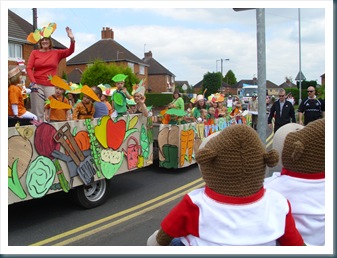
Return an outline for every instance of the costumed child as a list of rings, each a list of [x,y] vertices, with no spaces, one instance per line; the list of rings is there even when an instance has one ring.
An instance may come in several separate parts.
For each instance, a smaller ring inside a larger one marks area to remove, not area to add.
[[[20,85],[21,81],[21,71],[18,66],[10,65],[8,68],[8,116],[12,117],[16,117],[29,119],[33,119],[37,120],[37,116],[31,112],[27,111],[24,105],[24,96],[22,96],[26,93],[29,93],[30,89],[26,89],[27,92],[23,92],[23,90]]]
[[[196,159],[206,186],[187,193],[183,198],[169,213],[161,223],[161,227],[150,236],[147,242],[149,246],[157,245],[218,246],[275,246],[278,241],[280,245],[303,245],[303,240],[296,228],[288,200],[278,192],[263,187],[266,166],[275,166],[278,161],[278,154],[275,149],[267,152],[257,133],[251,127],[242,124],[227,127],[223,130],[212,134],[202,142],[196,155]],[[227,151],[237,145],[237,149],[234,153]]]
[[[101,101],[106,105],[108,109],[108,115],[111,116],[113,112],[113,109],[110,103],[109,102],[111,97],[113,93],[113,90],[109,88],[102,90],[102,92]]]
[[[246,119],[242,114],[242,106],[240,100],[237,98],[234,104],[234,109],[231,111],[230,116],[230,117],[235,119],[235,123],[238,124],[246,124]]]
[[[69,120],[71,107],[68,100],[64,95],[66,90],[71,90],[70,86],[62,79],[56,75],[54,75],[51,80],[51,82],[55,87],[55,93],[48,97],[46,101],[45,108],[45,120],[48,122],[56,122],[65,121]]]
[[[95,109],[93,105],[93,100],[100,102],[100,100],[96,94],[89,86],[85,85],[81,88],[81,93],[83,93],[83,98],[81,102],[77,104],[74,110],[73,115],[73,120],[78,121],[81,119],[93,119],[93,115],[95,111]]]
[[[292,209],[292,213],[296,223],[296,226],[303,238],[306,245],[321,246],[325,246],[325,119],[318,119],[304,127],[294,123],[287,124],[281,127],[274,135],[274,142],[276,139],[277,148],[281,156],[282,172],[274,172],[272,176],[265,179],[265,188],[274,190],[279,192],[283,195],[290,201]]]
[[[79,97],[81,93],[82,84],[79,85],[74,83],[71,83],[70,86],[71,90],[70,91],[66,91],[66,93],[69,103],[70,106],[71,104],[70,115],[69,120],[72,120],[72,115],[76,105],[77,104],[82,101],[81,100]]]
[[[127,110],[126,101],[126,99],[131,99],[132,97],[124,86],[125,84],[125,79],[129,76],[122,74],[117,74],[111,79],[114,81],[117,88],[113,93],[112,96],[112,106],[115,111],[116,111],[118,117],[126,114]]]
[[[127,99],[127,106],[128,108],[127,113],[130,114],[135,114],[137,109],[136,105],[136,101],[135,103],[134,99]]]

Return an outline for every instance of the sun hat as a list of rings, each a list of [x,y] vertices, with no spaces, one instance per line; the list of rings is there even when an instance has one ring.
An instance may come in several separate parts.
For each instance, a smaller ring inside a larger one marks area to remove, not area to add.
[[[127,105],[131,106],[136,105],[136,101],[135,103],[134,99],[126,99]]]
[[[100,100],[96,94],[89,86],[85,85],[84,85],[81,90],[81,92],[85,95],[86,95],[94,100],[98,102],[100,102]]]
[[[15,76],[21,72],[21,71],[18,66],[15,66],[15,67],[8,71],[8,79],[9,79]]]
[[[201,95],[197,95],[196,99],[196,103],[197,102],[201,100],[205,100],[204,96],[200,94]]]
[[[112,96],[113,92],[117,89],[115,88],[107,88],[103,90],[102,93],[103,95],[108,96]]]
[[[57,27],[56,23],[52,23],[54,22],[50,23],[49,23],[47,27],[44,27],[40,29],[37,29],[33,32],[32,32],[28,35],[27,40],[28,41],[31,43],[35,44],[41,40],[41,39],[45,38],[49,38],[53,33],[56,29]]]
[[[67,93],[76,94],[80,94],[81,92],[82,85],[81,84],[79,85],[75,83],[71,83],[70,86],[71,90],[68,90],[64,93],[69,94]]]
[[[124,82],[125,80],[128,76],[129,75],[120,74],[116,74],[112,79],[112,81],[117,82]]]

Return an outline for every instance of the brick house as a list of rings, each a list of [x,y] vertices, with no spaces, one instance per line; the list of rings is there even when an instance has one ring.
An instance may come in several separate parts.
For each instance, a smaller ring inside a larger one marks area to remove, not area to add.
[[[103,27],[101,34],[101,40],[100,40],[87,48],[77,55],[67,61],[67,70],[68,80],[73,82],[78,83],[81,77],[81,73],[86,70],[86,68],[96,60],[101,60],[108,64],[114,63],[114,64],[126,67],[130,67],[139,79],[143,79],[147,78],[148,74],[148,65],[135,55],[118,43],[114,38],[114,32],[111,28],[107,27]],[[148,89],[148,82],[149,81],[145,80],[145,88]]]
[[[321,77],[321,85],[325,85],[325,73],[319,77]]]
[[[148,71],[148,86],[149,91],[153,93],[155,92],[157,93],[171,91],[175,84],[175,75],[167,69],[156,60],[154,59],[151,51],[144,53],[144,56],[143,61],[149,66]]]
[[[28,35],[33,31],[33,25],[28,22],[10,10],[8,10],[8,50],[9,48],[8,55],[8,65],[17,65],[18,58],[22,59],[25,63],[27,65],[28,60],[31,53],[35,46],[35,45],[31,43],[26,40]],[[58,67],[58,75],[62,76],[63,72],[66,72],[66,59],[62,59]],[[51,40],[55,49],[65,49],[66,47],[54,39]],[[28,76],[26,76],[26,86],[28,86],[30,82]]]

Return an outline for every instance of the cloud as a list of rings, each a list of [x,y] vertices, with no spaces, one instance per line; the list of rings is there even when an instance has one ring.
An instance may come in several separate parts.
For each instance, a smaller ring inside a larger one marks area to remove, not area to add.
[[[152,51],[154,58],[174,74],[177,80],[188,80],[190,84],[195,84],[200,81],[205,73],[220,70],[220,63],[215,60],[230,58],[230,60],[222,63],[224,76],[230,68],[238,80],[245,79],[251,79],[257,72],[256,10],[236,12],[231,8],[114,8],[96,9],[92,8],[74,9],[70,8],[62,9],[38,9],[40,22],[49,21],[55,21],[59,27],[52,36],[67,47],[69,41],[63,28],[68,25],[72,28],[76,38],[76,50],[72,57],[100,40],[102,27],[109,27],[114,30],[115,40],[137,56],[142,59],[145,51]],[[277,84],[283,83],[285,75],[295,78],[299,70],[298,8],[265,8],[266,59],[266,71],[267,79]],[[302,70],[308,79],[319,80],[321,75],[325,72],[325,41],[326,25],[324,8],[301,8],[301,26]],[[19,15],[32,16],[26,11],[32,9],[16,9]]]

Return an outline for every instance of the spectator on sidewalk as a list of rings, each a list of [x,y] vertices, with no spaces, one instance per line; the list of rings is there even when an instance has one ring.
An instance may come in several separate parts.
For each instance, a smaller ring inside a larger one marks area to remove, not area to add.
[[[270,110],[270,113],[268,117],[268,125],[271,130],[272,128],[272,121],[273,117],[275,119],[274,126],[274,133],[282,126],[286,124],[291,122],[296,123],[295,113],[293,105],[292,105],[289,101],[285,100],[285,93],[286,93],[284,89],[280,89],[282,90],[279,90],[279,100],[275,101]]]

